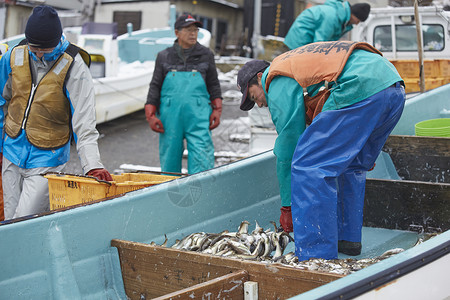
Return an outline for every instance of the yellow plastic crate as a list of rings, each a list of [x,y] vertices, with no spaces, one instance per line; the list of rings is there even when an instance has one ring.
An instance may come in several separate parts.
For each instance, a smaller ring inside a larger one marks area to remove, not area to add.
[[[411,78],[404,78],[405,86],[405,92],[407,93],[416,92],[420,92],[420,90],[419,79]],[[443,78],[433,78],[429,79],[425,78],[425,90],[427,91],[436,88],[445,84]]]
[[[90,202],[104,198],[140,189],[175,179],[180,176],[174,176],[140,173],[124,173],[120,175],[112,175],[114,180],[109,184],[105,182],[100,182],[93,178],[67,174],[47,174],[44,176],[48,179],[50,208],[52,210]]]
[[[439,59],[440,76],[444,77],[445,78],[449,78],[450,76],[450,60],[442,60],[444,59],[440,60]]]
[[[114,195],[120,194],[150,186],[169,181],[179,177],[178,176],[158,175],[153,174],[133,173],[124,173],[120,175],[112,175],[114,179],[115,185],[114,183],[115,188]],[[112,194],[108,196],[113,196]]]
[[[419,78],[420,74],[419,64],[418,60],[391,60],[392,63],[396,68],[399,74],[403,78],[415,78],[415,77]],[[440,71],[441,66],[439,60],[424,60],[423,65],[424,63],[424,76],[434,78],[441,76],[441,69]],[[442,69],[446,66],[443,64]]]

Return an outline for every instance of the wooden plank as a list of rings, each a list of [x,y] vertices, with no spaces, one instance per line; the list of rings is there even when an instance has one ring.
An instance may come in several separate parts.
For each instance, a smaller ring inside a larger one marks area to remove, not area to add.
[[[160,297],[153,298],[157,300],[176,299],[184,299],[188,300],[197,298],[198,299],[242,299],[244,296],[244,284],[248,279],[248,273],[244,270],[240,270],[208,281],[176,292],[170,293]]]
[[[244,283],[244,300],[258,300],[258,282],[248,281]]]
[[[121,261],[122,274],[126,291],[129,298],[134,299],[141,299],[142,295],[147,299],[157,297],[202,283],[221,276],[228,274],[234,270],[228,267],[212,265],[206,265],[194,259],[190,260],[185,257],[183,252],[173,253],[166,254],[162,247],[158,247],[144,248],[148,251],[138,251],[139,248],[133,247],[137,251],[126,251],[119,247],[119,253]],[[176,256],[181,255],[181,257]]]
[[[450,184],[446,183],[434,183],[414,181],[396,180],[367,179],[366,186],[364,214],[364,226],[406,230],[410,229],[410,225],[416,225],[421,226],[428,231],[434,231],[436,227],[444,231],[450,229]]]
[[[302,293],[343,277],[342,275],[303,270],[275,263],[269,264],[253,261],[228,258],[193,252],[183,251],[140,243],[119,240],[113,239],[111,245],[118,248],[125,290],[129,299],[136,299],[157,297],[204,282],[211,280],[238,270],[244,270],[248,272],[250,281],[258,282],[259,288],[259,298],[264,299],[285,299]]]
[[[450,183],[450,138],[395,135],[390,135],[382,150],[390,155],[398,173],[401,178],[407,180],[433,182]]]

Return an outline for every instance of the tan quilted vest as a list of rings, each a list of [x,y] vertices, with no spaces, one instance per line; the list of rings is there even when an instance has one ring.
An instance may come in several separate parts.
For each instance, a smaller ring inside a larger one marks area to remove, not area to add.
[[[345,41],[334,41],[332,42],[319,42],[306,45],[284,53],[275,58],[271,64],[265,86],[266,91],[268,91],[272,79],[277,76],[285,76],[295,79],[303,89],[307,123],[310,124],[315,116],[320,113],[326,100],[327,100],[330,94],[327,83],[336,81],[343,69],[350,55],[354,49],[361,49],[382,55],[379,51],[368,43]],[[307,94],[307,87],[325,81],[325,88],[320,90],[315,96],[311,97]]]
[[[10,137],[15,138],[19,135],[21,128],[25,129],[27,138],[32,145],[42,149],[55,149],[64,145],[69,141],[71,133],[71,115],[70,104],[63,91],[63,87],[66,76],[73,60],[71,56],[65,52],[61,56],[47,74],[43,77],[38,85],[33,90],[32,83],[32,77],[29,62],[29,57],[27,45],[15,47],[11,54],[12,82],[12,97],[8,107],[8,113],[5,119],[5,131]]]

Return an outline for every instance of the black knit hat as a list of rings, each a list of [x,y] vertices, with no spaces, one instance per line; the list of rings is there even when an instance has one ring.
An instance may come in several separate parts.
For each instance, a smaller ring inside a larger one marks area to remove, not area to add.
[[[32,46],[44,49],[47,48],[52,48],[57,46],[61,38],[62,34],[62,26],[60,20],[56,11],[52,7],[48,6],[38,6],[33,9],[33,11],[28,20],[25,31],[25,35],[28,43]]]
[[[262,60],[252,60],[248,62],[239,70],[237,78],[237,85],[243,95],[240,106],[241,110],[246,111],[251,110],[256,103],[248,98],[248,84],[250,80],[260,72],[263,72],[266,68],[270,66],[269,62]]]
[[[368,17],[370,12],[370,4],[366,3],[357,3],[352,5],[351,6],[351,14],[352,14],[357,17],[360,21],[364,22]]]

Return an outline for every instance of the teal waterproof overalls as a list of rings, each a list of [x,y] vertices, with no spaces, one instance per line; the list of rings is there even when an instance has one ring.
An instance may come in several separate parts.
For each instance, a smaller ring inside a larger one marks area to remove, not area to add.
[[[209,129],[209,120],[212,110],[210,103],[210,96],[208,92],[204,81],[200,72],[194,70],[190,72],[171,71],[167,73],[162,86],[161,93],[160,119],[164,127],[165,132],[160,135],[159,147],[161,170],[168,172],[181,172],[182,162],[182,156],[184,149],[183,139],[186,139],[188,154],[188,173],[191,174],[203,171],[214,167],[214,148],[211,133]]]

